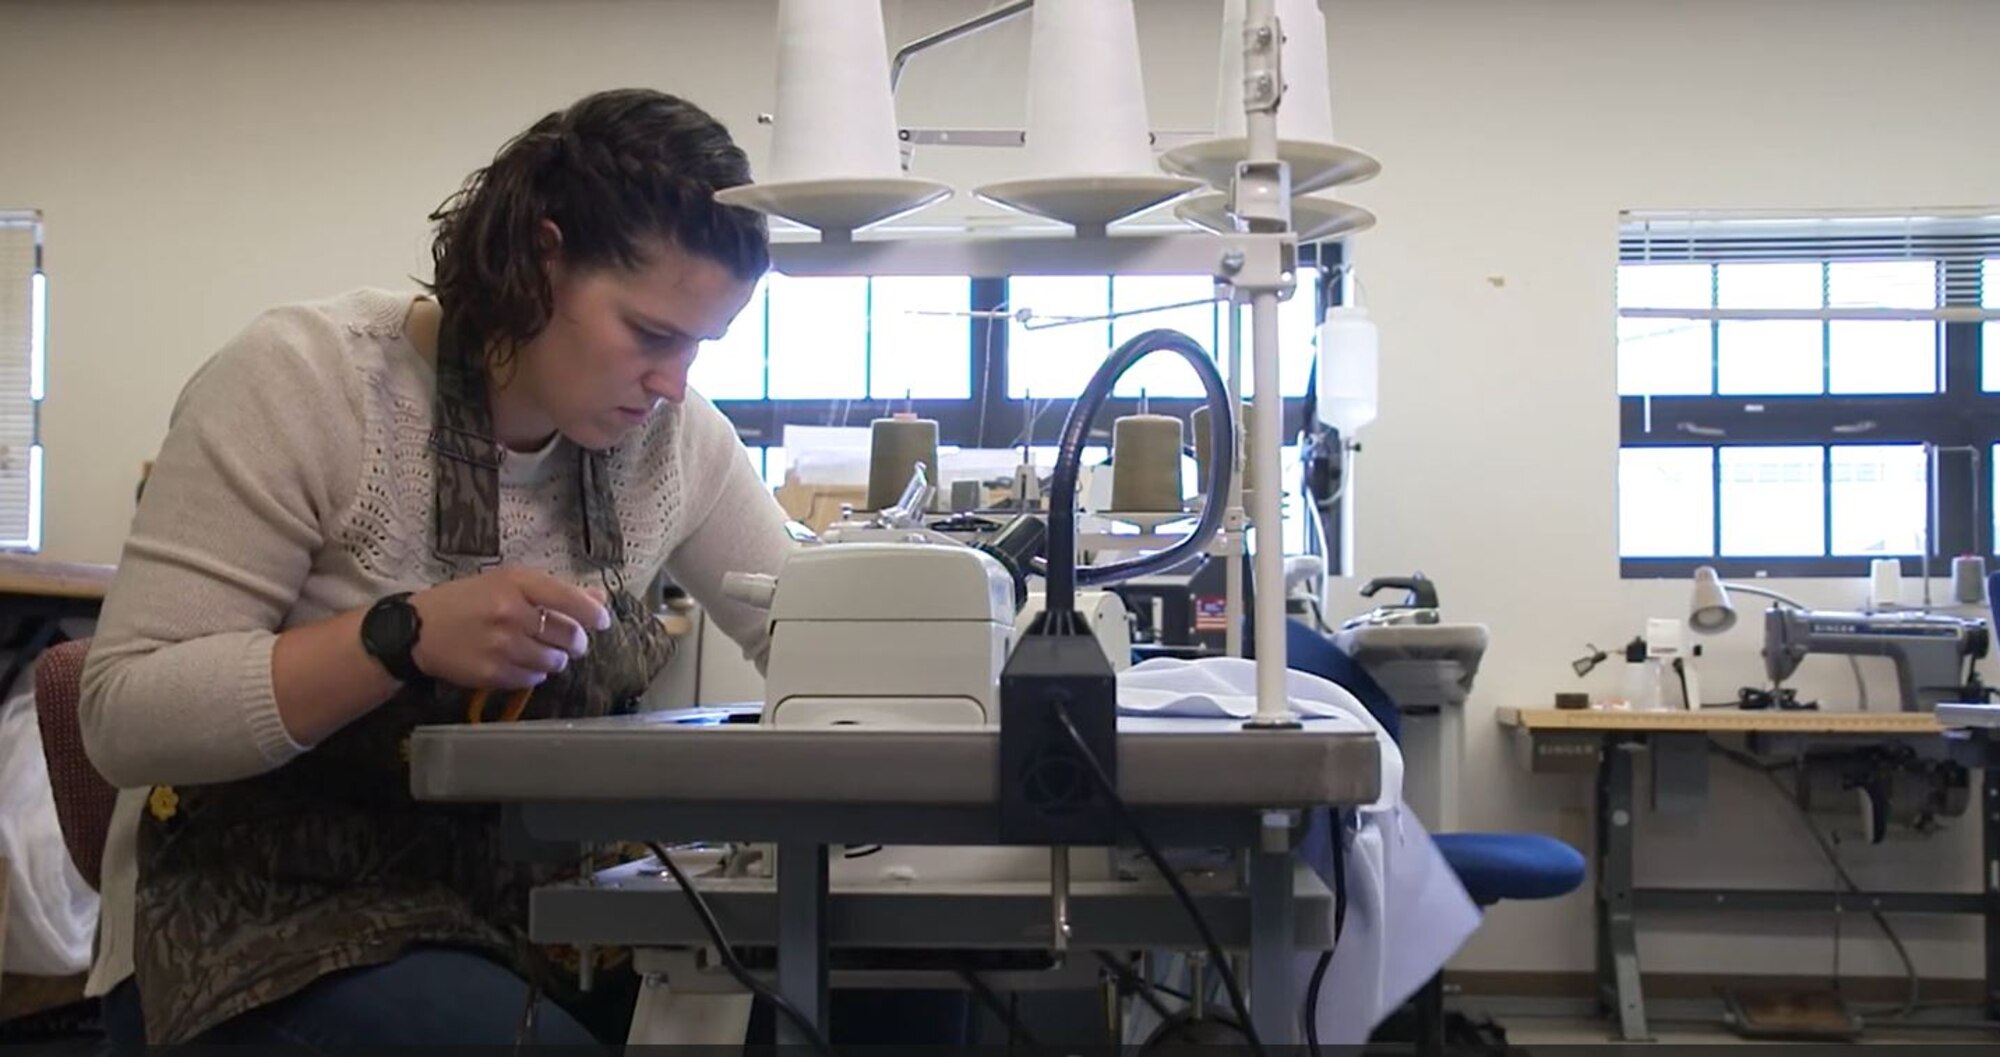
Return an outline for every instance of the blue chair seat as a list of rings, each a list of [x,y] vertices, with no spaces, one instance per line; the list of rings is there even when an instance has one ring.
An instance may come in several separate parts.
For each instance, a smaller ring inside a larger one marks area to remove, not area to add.
[[[1450,833],[1432,835],[1436,845],[1473,900],[1483,907],[1505,900],[1529,900],[1555,898],[1576,890],[1584,881],[1587,866],[1581,853],[1560,840],[1533,833]]]

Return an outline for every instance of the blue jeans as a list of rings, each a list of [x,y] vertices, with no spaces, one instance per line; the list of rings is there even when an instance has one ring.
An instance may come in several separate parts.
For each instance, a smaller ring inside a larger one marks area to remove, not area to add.
[[[315,1050],[359,1045],[477,1043],[512,1045],[527,996],[527,984],[511,970],[477,954],[445,948],[420,948],[384,965],[335,973],[291,996],[228,1021],[202,1036],[197,1042],[300,1045]],[[962,992],[841,990],[830,995],[829,1021],[834,1041],[845,1044],[963,1044],[969,1036],[969,998]],[[537,1004],[535,1041],[541,1044],[589,1046],[623,1041],[637,989],[601,979],[590,1009],[578,1011],[591,1023],[543,998]],[[135,984],[128,979],[104,999],[102,1017],[109,1042],[120,1051],[144,1046],[143,1018]],[[753,1012],[748,1041],[768,1043],[772,1032],[771,1012],[758,1002]]]
[[[338,972],[323,978],[298,993],[225,1022],[194,1041],[203,1044],[297,1045],[315,1051],[364,1045],[513,1044],[527,1001],[528,985],[510,969],[475,953],[447,948],[419,948],[383,965]],[[144,1028],[136,987],[129,979],[104,999],[102,1017],[109,1041],[119,1050],[144,1045]],[[541,1044],[595,1046],[599,1041],[574,1015],[543,997],[537,1003],[533,1041]],[[629,1019],[629,992],[621,1014]]]

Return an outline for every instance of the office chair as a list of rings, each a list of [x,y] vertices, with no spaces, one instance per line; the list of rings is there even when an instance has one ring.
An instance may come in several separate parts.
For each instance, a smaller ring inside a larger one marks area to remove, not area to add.
[[[1483,909],[1502,901],[1558,898],[1580,888],[1587,868],[1582,854],[1564,842],[1536,833],[1433,833],[1433,840],[1472,900]],[[1285,621],[1288,667],[1336,683],[1355,695],[1393,740],[1400,743],[1400,713],[1394,701],[1363,667],[1324,634],[1297,620]],[[1417,1021],[1417,1054],[1432,1055],[1443,1053],[1445,1018],[1442,972],[1432,978],[1413,1000]],[[1246,633],[1246,654],[1253,653],[1254,635]]]

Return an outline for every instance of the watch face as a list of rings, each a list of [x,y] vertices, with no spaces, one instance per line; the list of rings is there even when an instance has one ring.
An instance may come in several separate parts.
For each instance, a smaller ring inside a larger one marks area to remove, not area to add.
[[[413,607],[405,599],[380,604],[369,614],[366,622],[370,637],[380,649],[397,649],[407,647],[416,633],[417,616]]]
[[[400,643],[407,642],[415,633],[417,623],[416,612],[406,601],[386,609],[385,616],[385,629],[393,641]]]

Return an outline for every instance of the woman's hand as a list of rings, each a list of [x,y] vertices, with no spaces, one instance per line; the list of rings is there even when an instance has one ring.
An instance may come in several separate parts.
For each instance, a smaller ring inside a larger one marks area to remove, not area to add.
[[[521,567],[501,567],[412,594],[410,601],[423,623],[412,657],[420,670],[433,678],[464,688],[518,689],[536,686],[588,651],[588,631],[608,629],[611,619],[601,590],[579,588],[541,572]]]

